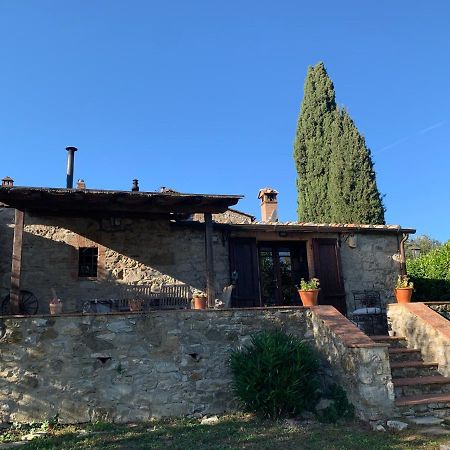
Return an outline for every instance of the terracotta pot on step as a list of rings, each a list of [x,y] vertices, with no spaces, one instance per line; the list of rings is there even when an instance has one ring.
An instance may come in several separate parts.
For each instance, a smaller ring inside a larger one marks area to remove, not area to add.
[[[398,303],[410,303],[413,291],[413,288],[408,287],[406,288],[397,288],[394,290],[397,302]]]
[[[203,296],[195,296],[194,299],[194,309],[206,309],[207,307],[207,297]]]
[[[311,290],[298,290],[303,306],[309,307],[312,306],[316,306],[318,303],[318,295],[320,291],[320,289],[315,289]]]

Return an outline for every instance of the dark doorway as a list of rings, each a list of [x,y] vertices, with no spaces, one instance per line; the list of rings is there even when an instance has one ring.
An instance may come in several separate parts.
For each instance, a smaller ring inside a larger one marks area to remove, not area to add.
[[[264,306],[299,305],[301,304],[297,290],[297,287],[301,278],[309,279],[306,250],[306,242],[301,242],[289,243],[285,242],[281,243],[275,242],[260,242],[258,248],[259,271],[260,276],[261,301]]]
[[[313,239],[315,274],[320,280],[320,286],[321,290],[319,294],[318,304],[331,305],[338,309],[342,314],[346,314],[346,298],[341,269],[340,253],[338,244],[336,239]]]
[[[231,274],[236,280],[236,284],[233,290],[231,303],[233,307],[253,307],[261,305],[260,301],[258,275],[257,252],[256,239],[250,238],[235,238],[230,240],[230,266]]]

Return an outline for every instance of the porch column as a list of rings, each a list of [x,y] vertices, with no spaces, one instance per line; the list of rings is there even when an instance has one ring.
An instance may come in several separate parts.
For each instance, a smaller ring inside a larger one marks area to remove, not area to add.
[[[12,255],[11,279],[10,294],[10,306],[12,314],[19,314],[20,311],[19,307],[20,291],[21,269],[22,249],[24,222],[24,211],[16,209],[15,212],[15,220]]]
[[[212,234],[213,230],[212,215],[211,213],[204,213],[205,229],[205,243],[206,265],[206,288],[208,299],[208,307],[213,307],[215,302],[215,283],[214,262],[213,247]]]

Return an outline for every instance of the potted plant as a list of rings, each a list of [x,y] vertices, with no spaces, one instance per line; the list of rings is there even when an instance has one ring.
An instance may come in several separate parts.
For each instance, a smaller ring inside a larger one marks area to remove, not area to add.
[[[320,291],[320,283],[318,278],[312,278],[308,281],[302,278],[298,290],[303,306],[313,306],[317,305],[318,301],[318,295]]]
[[[61,299],[59,299],[54,288],[51,288],[52,296],[51,300],[49,302],[49,306],[50,314],[53,315],[61,314],[63,305]]]
[[[206,309],[207,307],[207,295],[204,293],[200,291],[195,291],[193,295],[193,303],[194,309]]]
[[[411,299],[414,286],[413,282],[410,281],[408,275],[398,275],[394,291],[396,297],[397,303],[407,303],[411,302]]]
[[[128,304],[130,311],[134,311],[132,312],[138,311],[142,311],[143,309],[144,301],[141,299],[130,299],[129,301],[128,299]]]
[[[61,299],[59,299],[54,293],[54,297],[50,300],[49,305],[50,314],[53,315],[57,315],[62,313],[63,304],[62,303]]]

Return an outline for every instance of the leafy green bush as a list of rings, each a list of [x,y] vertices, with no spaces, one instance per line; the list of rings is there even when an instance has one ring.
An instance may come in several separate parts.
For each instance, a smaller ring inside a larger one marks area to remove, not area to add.
[[[333,385],[330,389],[330,391],[326,397],[333,401],[331,404],[325,408],[317,412],[316,414],[319,420],[324,423],[334,423],[341,419],[354,419],[355,414],[354,406],[348,401],[347,396],[345,392],[341,387],[337,385]]]
[[[232,352],[230,360],[231,369],[233,374],[233,386],[235,394],[242,402],[246,410],[272,419],[297,415],[306,409],[312,409],[317,399],[317,391],[318,385],[317,376],[318,362],[313,352],[307,344],[297,337],[285,334],[280,330],[273,330],[258,333],[252,336],[250,345]]]
[[[408,273],[414,283],[415,290],[413,298],[417,300],[433,301],[434,300],[450,300],[450,240],[441,247],[435,249],[424,255],[414,259],[407,259],[407,267]]]

